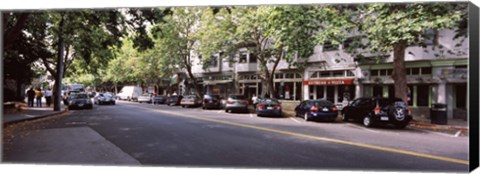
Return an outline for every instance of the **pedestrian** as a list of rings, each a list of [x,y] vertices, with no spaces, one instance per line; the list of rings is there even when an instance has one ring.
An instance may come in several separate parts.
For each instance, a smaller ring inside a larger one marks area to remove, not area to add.
[[[258,99],[256,95],[254,93],[252,97],[252,102],[255,110],[256,109],[257,101],[258,103],[257,99]]]
[[[47,107],[50,107],[52,99],[53,92],[52,91],[50,87],[45,91],[45,96]]]
[[[42,107],[42,103],[41,101],[43,96],[42,92],[40,88],[37,88],[35,92],[36,102],[36,106],[38,107]]]
[[[28,105],[29,107],[33,107],[34,105],[35,91],[34,92],[33,87],[31,87],[27,92],[28,101]]]

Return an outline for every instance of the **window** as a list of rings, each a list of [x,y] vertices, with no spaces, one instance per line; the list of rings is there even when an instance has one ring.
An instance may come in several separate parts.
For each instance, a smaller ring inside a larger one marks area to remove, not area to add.
[[[338,50],[338,45],[334,45],[330,42],[329,41],[325,41],[323,45],[323,49],[324,53],[326,51],[331,51]]]
[[[352,77],[356,75],[352,72],[353,71],[347,70],[347,71],[347,75],[348,77]]]
[[[432,74],[432,68],[430,67],[425,67],[421,68],[421,74],[424,75],[428,75]]]
[[[275,79],[282,79],[283,78],[283,74],[275,74]]]
[[[249,56],[249,62],[252,63],[256,63],[257,61],[256,56],[252,53],[250,53]]]
[[[388,68],[387,73],[388,76],[392,75],[393,71],[393,69],[389,69]]]
[[[218,65],[218,61],[217,56],[212,56],[210,61],[210,65],[213,67],[217,67]]]
[[[352,49],[356,47],[360,47],[361,46],[361,42],[362,36],[353,36],[355,37],[350,37],[346,39],[343,43],[343,47],[344,51],[346,49]]]
[[[286,79],[293,79],[294,78],[294,74],[292,73],[286,73],[285,76]]]
[[[322,71],[321,73],[320,71],[320,77],[330,77],[330,72],[326,71]]]
[[[378,70],[371,70],[371,74],[370,72],[371,76],[378,76]]]
[[[385,69],[381,69],[383,70],[379,70],[380,74],[380,76],[387,76],[387,70]]]
[[[333,77],[344,77],[344,71],[333,71],[332,74]]]
[[[318,72],[313,72],[311,76],[309,77],[312,78],[318,78]]]
[[[411,75],[419,75],[420,73],[420,68],[411,68]]]
[[[251,75],[251,79],[254,80],[256,80],[257,79],[257,75]]]
[[[240,52],[240,57],[239,62],[242,63],[246,63],[247,61],[247,53],[245,52]]]

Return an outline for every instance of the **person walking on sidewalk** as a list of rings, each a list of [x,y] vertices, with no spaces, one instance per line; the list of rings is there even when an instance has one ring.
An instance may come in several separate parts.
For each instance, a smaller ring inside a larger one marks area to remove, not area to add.
[[[40,88],[37,88],[35,92],[36,102],[36,106],[38,107],[42,107],[42,103],[41,101],[43,96],[42,92]]]
[[[45,92],[45,96],[47,107],[50,107],[51,103],[51,101],[53,93],[51,89],[50,90],[50,86]]]
[[[33,107],[34,105],[35,91],[34,92],[33,87],[32,87],[27,91],[28,105],[29,107]]]

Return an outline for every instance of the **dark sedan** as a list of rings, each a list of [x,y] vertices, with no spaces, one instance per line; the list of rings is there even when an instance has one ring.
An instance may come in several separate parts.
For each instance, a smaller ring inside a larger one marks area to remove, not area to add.
[[[218,95],[204,95],[203,101],[203,109],[221,109],[223,106],[221,100],[223,99]]]
[[[398,128],[405,128],[412,119],[410,109],[406,106],[408,106],[402,99],[396,98],[359,98],[354,100],[347,106],[343,108],[342,113],[342,120],[347,121],[350,119],[354,119],[362,122],[364,126],[369,127],[374,125],[378,123],[393,124]]]
[[[154,104],[165,104],[168,98],[166,97],[168,96],[166,96],[160,95],[162,96],[157,96],[153,97],[153,100]]]
[[[110,93],[97,93],[95,97],[94,98],[94,104],[99,104],[97,105],[106,104],[110,104],[115,105],[115,101],[114,96]]]
[[[171,106],[180,105],[181,99],[184,97],[180,95],[175,95],[173,96],[169,96],[166,102],[167,105]]]
[[[92,109],[93,107],[93,105],[90,97],[85,93],[72,93],[74,94],[70,94],[68,98],[68,109],[70,110],[76,108],[83,108]]]
[[[282,116],[281,103],[276,99],[265,98],[263,99],[259,99],[257,104],[256,111],[257,116],[273,116],[280,117]]]
[[[327,100],[322,99],[318,100],[307,100],[302,102],[295,108],[295,112],[296,116],[298,116],[302,117],[307,121],[309,121],[313,119],[319,119],[324,120],[335,121],[338,115],[338,110],[334,104]]]

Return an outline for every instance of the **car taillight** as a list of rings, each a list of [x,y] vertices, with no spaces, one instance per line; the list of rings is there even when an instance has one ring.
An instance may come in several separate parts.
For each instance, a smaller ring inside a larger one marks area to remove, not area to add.
[[[333,106],[332,109],[332,111],[337,112],[338,110],[336,106]]]
[[[230,100],[227,100],[226,103],[231,104],[235,103],[234,102]]]
[[[376,115],[380,113],[380,106],[379,108],[378,106],[374,108],[374,111]]]
[[[265,105],[263,104],[259,104],[258,107],[260,109],[264,109],[265,107]]]
[[[318,111],[318,107],[314,106],[313,105],[310,109],[310,111],[314,112]]]
[[[408,108],[407,107],[408,115],[411,115],[411,110],[412,109]]]
[[[281,106],[280,105],[276,105],[274,108],[278,110],[282,109],[281,108]]]

